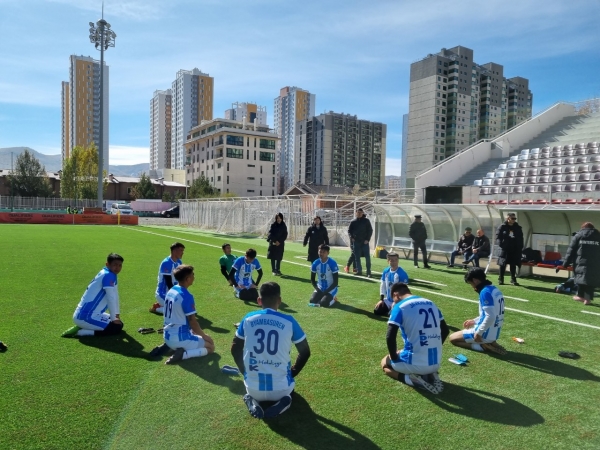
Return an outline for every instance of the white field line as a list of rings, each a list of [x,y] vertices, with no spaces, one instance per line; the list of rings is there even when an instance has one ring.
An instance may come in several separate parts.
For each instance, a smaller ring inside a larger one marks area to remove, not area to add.
[[[600,313],[593,312],[589,311],[582,310],[581,312],[586,314],[590,314],[600,316]]]
[[[529,302],[529,300],[525,299],[524,299],[513,297],[508,296],[504,295],[504,298],[506,298],[515,300],[523,302]]]
[[[600,330],[600,326],[596,326],[569,320],[521,310],[507,307],[504,309],[511,311],[559,322],[571,324],[594,329]],[[124,229],[135,231],[182,241],[189,242],[214,248],[221,248],[220,246],[167,235],[162,234],[138,229],[131,227],[123,226]],[[430,294],[439,296],[477,304],[479,303],[479,301],[441,293],[420,288],[411,287],[411,290],[423,292]],[[306,264],[290,261],[285,262],[309,268]],[[370,281],[379,282],[379,279],[370,279]],[[597,314],[585,311],[581,311],[591,314]],[[341,273],[343,275],[347,274]]]

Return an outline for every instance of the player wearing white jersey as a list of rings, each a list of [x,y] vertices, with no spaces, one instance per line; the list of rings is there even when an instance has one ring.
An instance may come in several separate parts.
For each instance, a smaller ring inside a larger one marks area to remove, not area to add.
[[[318,249],[319,258],[312,263],[311,270],[311,283],[315,290],[311,296],[309,305],[326,307],[331,306],[337,301],[339,274],[339,270],[336,261],[329,257],[330,247],[326,244],[321,244]]]
[[[504,319],[504,298],[502,292],[489,281],[486,277],[485,271],[482,268],[476,267],[470,270],[465,276],[465,281],[472,286],[475,291],[479,294],[479,314],[478,318],[466,320],[463,324],[464,330],[453,333],[450,337],[451,343],[459,347],[480,351],[490,351],[502,355],[507,353],[505,349],[496,342],[500,335]]]
[[[291,405],[291,394],[295,386],[295,378],[300,372],[310,357],[310,350],[305,334],[300,326],[292,316],[277,311],[281,303],[281,288],[276,282],[269,282],[261,286],[258,301],[263,310],[248,313],[241,321],[233,341],[231,352],[236,364],[243,375],[247,393],[243,398],[251,415],[259,419],[275,417],[287,410]],[[298,352],[295,364],[291,364],[290,351],[293,343]],[[277,402],[264,410],[259,403],[265,401]]]
[[[257,251],[251,248],[246,251],[245,255],[236,259],[229,274],[230,279],[234,287],[234,295],[238,298],[245,301],[256,301],[259,295],[257,289],[263,274],[262,268],[257,258],[256,260]],[[255,269],[258,274],[256,281],[253,281],[252,274]]]
[[[389,266],[382,273],[380,288],[380,301],[375,305],[374,314],[380,316],[385,316],[389,314],[393,306],[393,301],[391,293],[391,286],[396,283],[400,282],[408,284],[409,280],[407,273],[399,266],[399,255],[393,251],[387,254],[387,259]]]
[[[75,311],[73,317],[74,326],[64,332],[63,337],[102,335],[112,335],[120,333],[124,327],[120,317],[119,297],[117,287],[117,276],[122,269],[124,259],[120,255],[112,253],[107,256],[106,267],[99,272],[88,286]]]
[[[166,345],[176,352],[167,360],[165,364],[173,364],[183,359],[204,356],[215,351],[213,339],[202,330],[195,316],[196,311],[193,295],[187,290],[194,283],[194,267],[187,265],[181,265],[173,271],[178,284],[170,289],[165,298],[164,323],[163,337]]]
[[[177,282],[173,274],[175,269],[182,264],[181,258],[183,257],[185,247],[182,243],[176,242],[170,246],[170,256],[166,257],[161,263],[159,267],[157,288],[155,294],[156,301],[150,309],[150,313],[164,314],[165,297],[167,293]]]
[[[442,344],[450,332],[439,308],[430,300],[412,294],[406,283],[395,283],[391,288],[391,293],[394,303],[388,323],[388,328],[386,338],[388,353],[381,361],[381,366],[386,375],[408,385],[422,388],[436,394],[443,390],[443,385],[437,372],[441,364],[442,352]],[[399,328],[404,341],[403,349],[398,352],[396,340]]]

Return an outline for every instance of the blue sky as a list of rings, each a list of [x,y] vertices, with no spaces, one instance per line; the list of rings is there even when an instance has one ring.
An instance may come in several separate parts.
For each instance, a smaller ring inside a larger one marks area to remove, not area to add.
[[[411,63],[443,48],[461,45],[474,49],[474,60],[481,64],[492,61],[505,65],[505,75],[529,77],[534,97],[534,114],[560,100],[575,101],[600,96],[599,0],[490,0],[480,1],[392,0],[355,1],[351,0],[292,1],[278,0],[229,1],[203,0],[105,0],[105,17],[117,34],[116,46],[105,54],[110,68],[110,127],[111,165],[148,162],[149,102],[155,89],[168,89],[178,70],[197,67],[215,78],[214,112],[217,118],[235,101],[251,101],[267,107],[269,124],[273,124],[273,101],[282,86],[297,86],[316,94],[316,112],[333,111],[355,114],[364,119],[387,123],[387,174],[400,174],[402,115],[408,112],[409,74]],[[69,54],[100,57],[88,38],[88,23],[100,17],[101,0],[0,0],[0,147],[28,146],[47,154],[60,154],[61,109],[60,104],[61,81],[68,79]]]

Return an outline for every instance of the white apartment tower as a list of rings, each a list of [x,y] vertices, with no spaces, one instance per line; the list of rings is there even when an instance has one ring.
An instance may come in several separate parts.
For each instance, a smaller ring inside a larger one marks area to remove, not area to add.
[[[100,101],[103,105],[103,142],[102,149],[104,161],[104,169],[108,171],[109,161],[109,67],[104,63],[103,82],[103,95],[100,99],[100,62],[90,57],[71,55],[70,59],[69,82],[62,82],[62,93],[61,97],[62,111],[62,160],[69,158],[73,148],[77,146],[87,146],[93,143],[98,147],[100,140]]]
[[[172,114],[171,137],[171,169],[185,169],[186,161],[185,140],[189,131],[200,124],[202,120],[212,120],[214,91],[213,92],[214,79],[207,74],[203,73],[195,67],[193,70],[178,70],[176,79],[172,84]]]
[[[150,104],[150,170],[171,169],[172,108],[172,92],[170,88],[166,90],[156,90]]]
[[[241,102],[236,102],[232,104],[232,108],[225,111],[224,118],[228,120],[241,121],[246,117],[246,122],[252,124],[256,118],[258,125],[267,125],[267,112],[266,107],[251,103]]]
[[[279,195],[300,180],[294,171],[295,139],[296,128],[297,122],[307,120],[315,115],[315,104],[316,98],[315,94],[311,94],[307,91],[296,87],[285,87],[280,90],[280,95],[274,101],[274,131],[280,138],[278,145],[277,152],[279,160],[278,187]]]

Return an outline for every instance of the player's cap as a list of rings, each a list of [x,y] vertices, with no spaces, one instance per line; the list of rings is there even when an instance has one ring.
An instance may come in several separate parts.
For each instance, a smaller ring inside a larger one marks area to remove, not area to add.
[[[415,215],[414,218],[419,219],[423,218],[422,217],[422,215]]]

